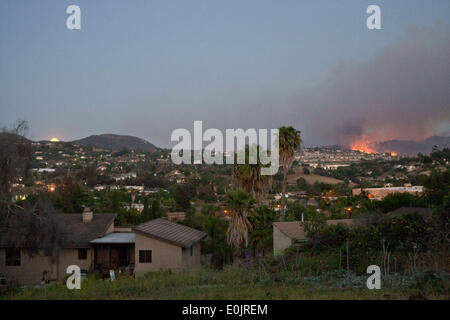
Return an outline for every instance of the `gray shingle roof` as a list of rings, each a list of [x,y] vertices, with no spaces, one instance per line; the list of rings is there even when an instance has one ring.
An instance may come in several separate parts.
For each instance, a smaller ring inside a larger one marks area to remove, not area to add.
[[[305,232],[303,226],[301,226],[300,221],[292,221],[290,222],[274,222],[273,225],[277,228],[284,234],[290,238],[292,239],[301,240],[305,240],[306,236],[305,237]]]
[[[156,239],[164,241],[186,248],[188,248],[202,239],[207,235],[205,233],[195,229],[176,223],[170,221],[162,218],[160,218],[144,223],[133,228],[133,231],[139,232]]]
[[[289,222],[274,222],[273,225],[277,228],[284,234],[290,238],[295,239],[300,241],[302,240],[306,240],[307,237],[303,226],[302,226],[300,221],[293,221]],[[339,219],[335,220],[327,220],[326,223],[328,225],[332,225],[343,224],[349,226],[354,226],[357,222],[353,219]]]
[[[93,219],[89,222],[83,223],[81,214],[55,214],[50,217],[58,227],[62,241],[62,247],[67,248],[86,248],[91,247],[90,241],[103,236],[114,221],[116,214],[107,213],[93,214]],[[8,239],[0,235],[0,246],[4,247],[10,245]]]
[[[91,247],[90,241],[100,237],[104,236],[108,228],[114,221],[116,214],[101,213],[103,214],[93,214],[93,220],[89,222],[83,223],[81,214],[59,214],[58,219],[69,227],[65,231],[65,236],[64,247]]]

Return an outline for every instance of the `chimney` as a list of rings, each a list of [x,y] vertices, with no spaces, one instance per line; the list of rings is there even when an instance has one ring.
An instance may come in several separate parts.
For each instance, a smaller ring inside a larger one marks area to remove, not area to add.
[[[86,207],[85,208],[82,214],[82,219],[83,223],[87,223],[92,221],[93,217],[93,213],[90,208]]]

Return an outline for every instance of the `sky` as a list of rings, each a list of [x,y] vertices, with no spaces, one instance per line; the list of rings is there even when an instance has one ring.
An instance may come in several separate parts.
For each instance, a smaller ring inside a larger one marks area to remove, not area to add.
[[[29,137],[34,140],[57,138],[66,141],[82,138],[94,134],[111,133],[138,136],[160,147],[171,147],[171,132],[179,127],[193,130],[193,120],[203,120],[203,128],[276,128],[290,124],[300,130],[307,146],[346,143],[362,136],[380,140],[393,139],[422,139],[433,134],[450,135],[450,0],[421,1],[409,0],[384,1],[378,0],[317,1],[285,0],[178,0],[170,1],[132,0],[70,0],[1,0],[0,5],[0,127],[10,127],[19,119],[28,119],[30,127]],[[381,7],[381,30],[369,30],[366,26],[366,9],[371,3]],[[66,26],[66,8],[73,3],[81,8],[81,30],[69,30]]]

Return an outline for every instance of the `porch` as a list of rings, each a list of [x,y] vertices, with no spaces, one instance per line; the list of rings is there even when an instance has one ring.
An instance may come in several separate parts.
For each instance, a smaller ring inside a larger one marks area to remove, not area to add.
[[[132,275],[134,274],[135,260],[135,233],[119,232],[113,232],[103,237],[90,241],[94,248],[94,259],[93,263],[94,267],[94,271],[98,271],[105,277],[109,277],[109,271],[113,270],[117,273],[124,273]]]

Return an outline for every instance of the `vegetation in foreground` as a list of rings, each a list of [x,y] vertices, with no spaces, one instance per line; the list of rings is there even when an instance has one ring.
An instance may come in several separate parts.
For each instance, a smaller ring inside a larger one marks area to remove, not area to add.
[[[129,276],[119,276],[112,282],[92,276],[82,281],[81,290],[68,290],[64,284],[52,284],[38,288],[23,288],[14,292],[5,291],[0,295],[0,299],[48,299],[52,300],[69,299],[212,299],[371,299],[450,299],[450,282],[449,274],[444,272],[438,273],[432,272],[394,273],[382,277],[381,290],[369,290],[366,286],[368,275],[359,275],[343,270],[326,271],[317,275],[312,274],[319,271],[312,266],[327,265],[326,261],[299,258],[288,261],[283,258],[267,258],[251,265],[228,266],[223,271],[204,267],[196,271],[148,273],[145,277],[135,279]]]

